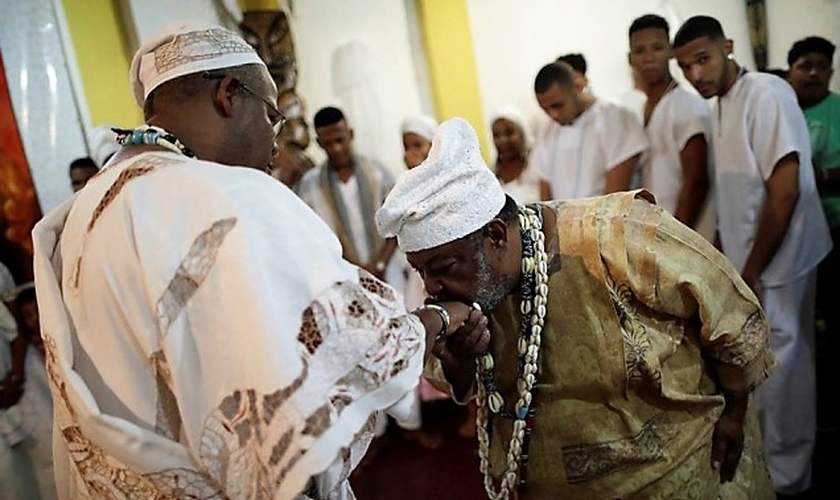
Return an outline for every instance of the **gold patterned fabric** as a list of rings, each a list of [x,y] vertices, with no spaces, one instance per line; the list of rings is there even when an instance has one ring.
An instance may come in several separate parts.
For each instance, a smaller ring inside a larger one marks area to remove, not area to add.
[[[722,388],[735,394],[751,390],[768,376],[775,364],[767,344],[768,327],[756,298],[721,254],[650,201],[644,191],[550,204],[557,215],[557,240],[548,247],[551,263],[547,314],[540,352],[540,370],[534,396],[536,411],[528,469],[527,499],[699,498],[750,499],[775,498],[761,454],[758,426],[750,408],[745,448],[735,481],[722,487],[710,461],[712,428],[723,408]],[[492,351],[496,360],[497,384],[507,403],[516,399],[517,345],[520,318],[518,298],[510,296],[491,316]],[[492,469],[497,476],[504,468],[504,458],[511,434],[511,421],[495,417],[492,421],[491,452]],[[440,367],[430,366],[430,377]]]

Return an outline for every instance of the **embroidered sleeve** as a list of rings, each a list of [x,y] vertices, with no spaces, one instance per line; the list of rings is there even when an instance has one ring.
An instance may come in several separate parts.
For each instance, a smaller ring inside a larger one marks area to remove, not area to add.
[[[620,223],[620,230],[614,231],[613,252],[607,260],[616,280],[628,284],[636,298],[653,311],[682,318],[688,335],[693,333],[692,325],[699,325],[699,344],[714,367],[721,390],[733,393],[748,392],[766,379],[776,364],[768,345],[769,327],[758,300],[725,256],[699,235],[684,226],[662,209],[645,201],[636,199],[629,213]]]

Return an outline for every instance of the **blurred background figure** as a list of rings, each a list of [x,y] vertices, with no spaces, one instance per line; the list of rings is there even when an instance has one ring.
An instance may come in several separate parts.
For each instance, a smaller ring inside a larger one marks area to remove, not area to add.
[[[309,126],[306,120],[306,107],[303,99],[296,90],[298,79],[297,58],[288,15],[284,9],[268,9],[262,7],[244,10],[239,29],[243,37],[254,49],[267,66],[270,74],[278,89],[277,107],[287,119],[280,133],[277,137],[278,151],[272,161],[272,175],[296,192],[302,174],[314,167],[314,162],[305,151],[310,142]]]
[[[404,118],[401,124],[401,128],[404,150],[404,161],[407,168],[411,169],[417,166],[425,160],[432,146],[432,139],[439,123],[429,115],[415,114]]]
[[[490,123],[493,141],[497,154],[494,166],[495,173],[506,193],[513,197],[520,205],[540,201],[550,200],[550,185],[543,175],[534,168],[529,168],[528,161],[530,142],[530,136],[524,117],[518,109],[512,106],[505,106],[496,110],[491,116]]]
[[[88,142],[91,158],[99,169],[103,168],[110,158],[119,150],[120,146],[116,140],[116,136],[112,129],[112,124],[103,124],[94,128],[89,135]]]
[[[587,73],[587,62],[582,53],[568,53],[557,57],[556,62],[563,62],[571,66],[574,71],[574,84],[586,93],[591,95],[592,93],[586,73]]]
[[[52,453],[52,406],[46,372],[35,291],[32,282],[16,285],[7,268],[0,261],[0,345],[0,433],[0,489],[3,498],[18,500],[50,500],[56,498]]]
[[[70,165],[69,170],[69,175],[73,192],[77,192],[85,186],[89,179],[98,173],[99,168],[93,159],[89,157],[85,157],[74,160]]]

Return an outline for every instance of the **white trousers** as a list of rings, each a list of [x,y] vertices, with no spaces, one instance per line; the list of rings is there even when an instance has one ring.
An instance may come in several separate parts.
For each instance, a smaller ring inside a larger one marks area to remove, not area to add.
[[[816,405],[815,343],[815,308],[816,268],[809,273],[790,283],[780,287],[765,288],[762,301],[771,330],[769,345],[778,362],[776,370],[755,392],[755,401],[763,434],[764,452],[776,493],[791,495],[806,491],[811,485],[811,461],[817,432]]]

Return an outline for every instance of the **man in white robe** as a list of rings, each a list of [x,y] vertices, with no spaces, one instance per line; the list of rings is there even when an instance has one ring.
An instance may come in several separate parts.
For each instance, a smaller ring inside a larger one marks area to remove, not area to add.
[[[341,247],[327,226],[288,189],[262,171],[269,164],[277,129],[284,119],[276,107],[277,90],[263,62],[241,37],[216,26],[181,23],[164,27],[158,35],[141,46],[132,63],[131,77],[137,102],[143,107],[148,125],[120,132],[121,149],[87,187],[41,220],[34,230],[36,281],[49,378],[54,400],[56,483],[62,498],[354,498],[347,479],[371,440],[371,415],[385,409],[400,419],[418,381],[426,345],[465,324],[482,334],[481,315],[462,304],[448,303],[407,314],[400,298],[391,288],[341,258]]]
[[[791,496],[805,491],[811,486],[811,457],[816,437],[816,402],[814,332],[816,268],[833,246],[816,188],[807,126],[792,89],[785,81],[773,75],[748,72],[734,61],[732,40],[726,39],[719,21],[707,16],[695,16],[685,22],[675,35],[673,43],[675,55],[686,77],[704,98],[717,97],[712,111],[719,234],[723,251],[761,300],[771,326],[770,345],[778,361],[778,371],[756,392],[756,401],[763,432],[766,459],[777,493]]]

